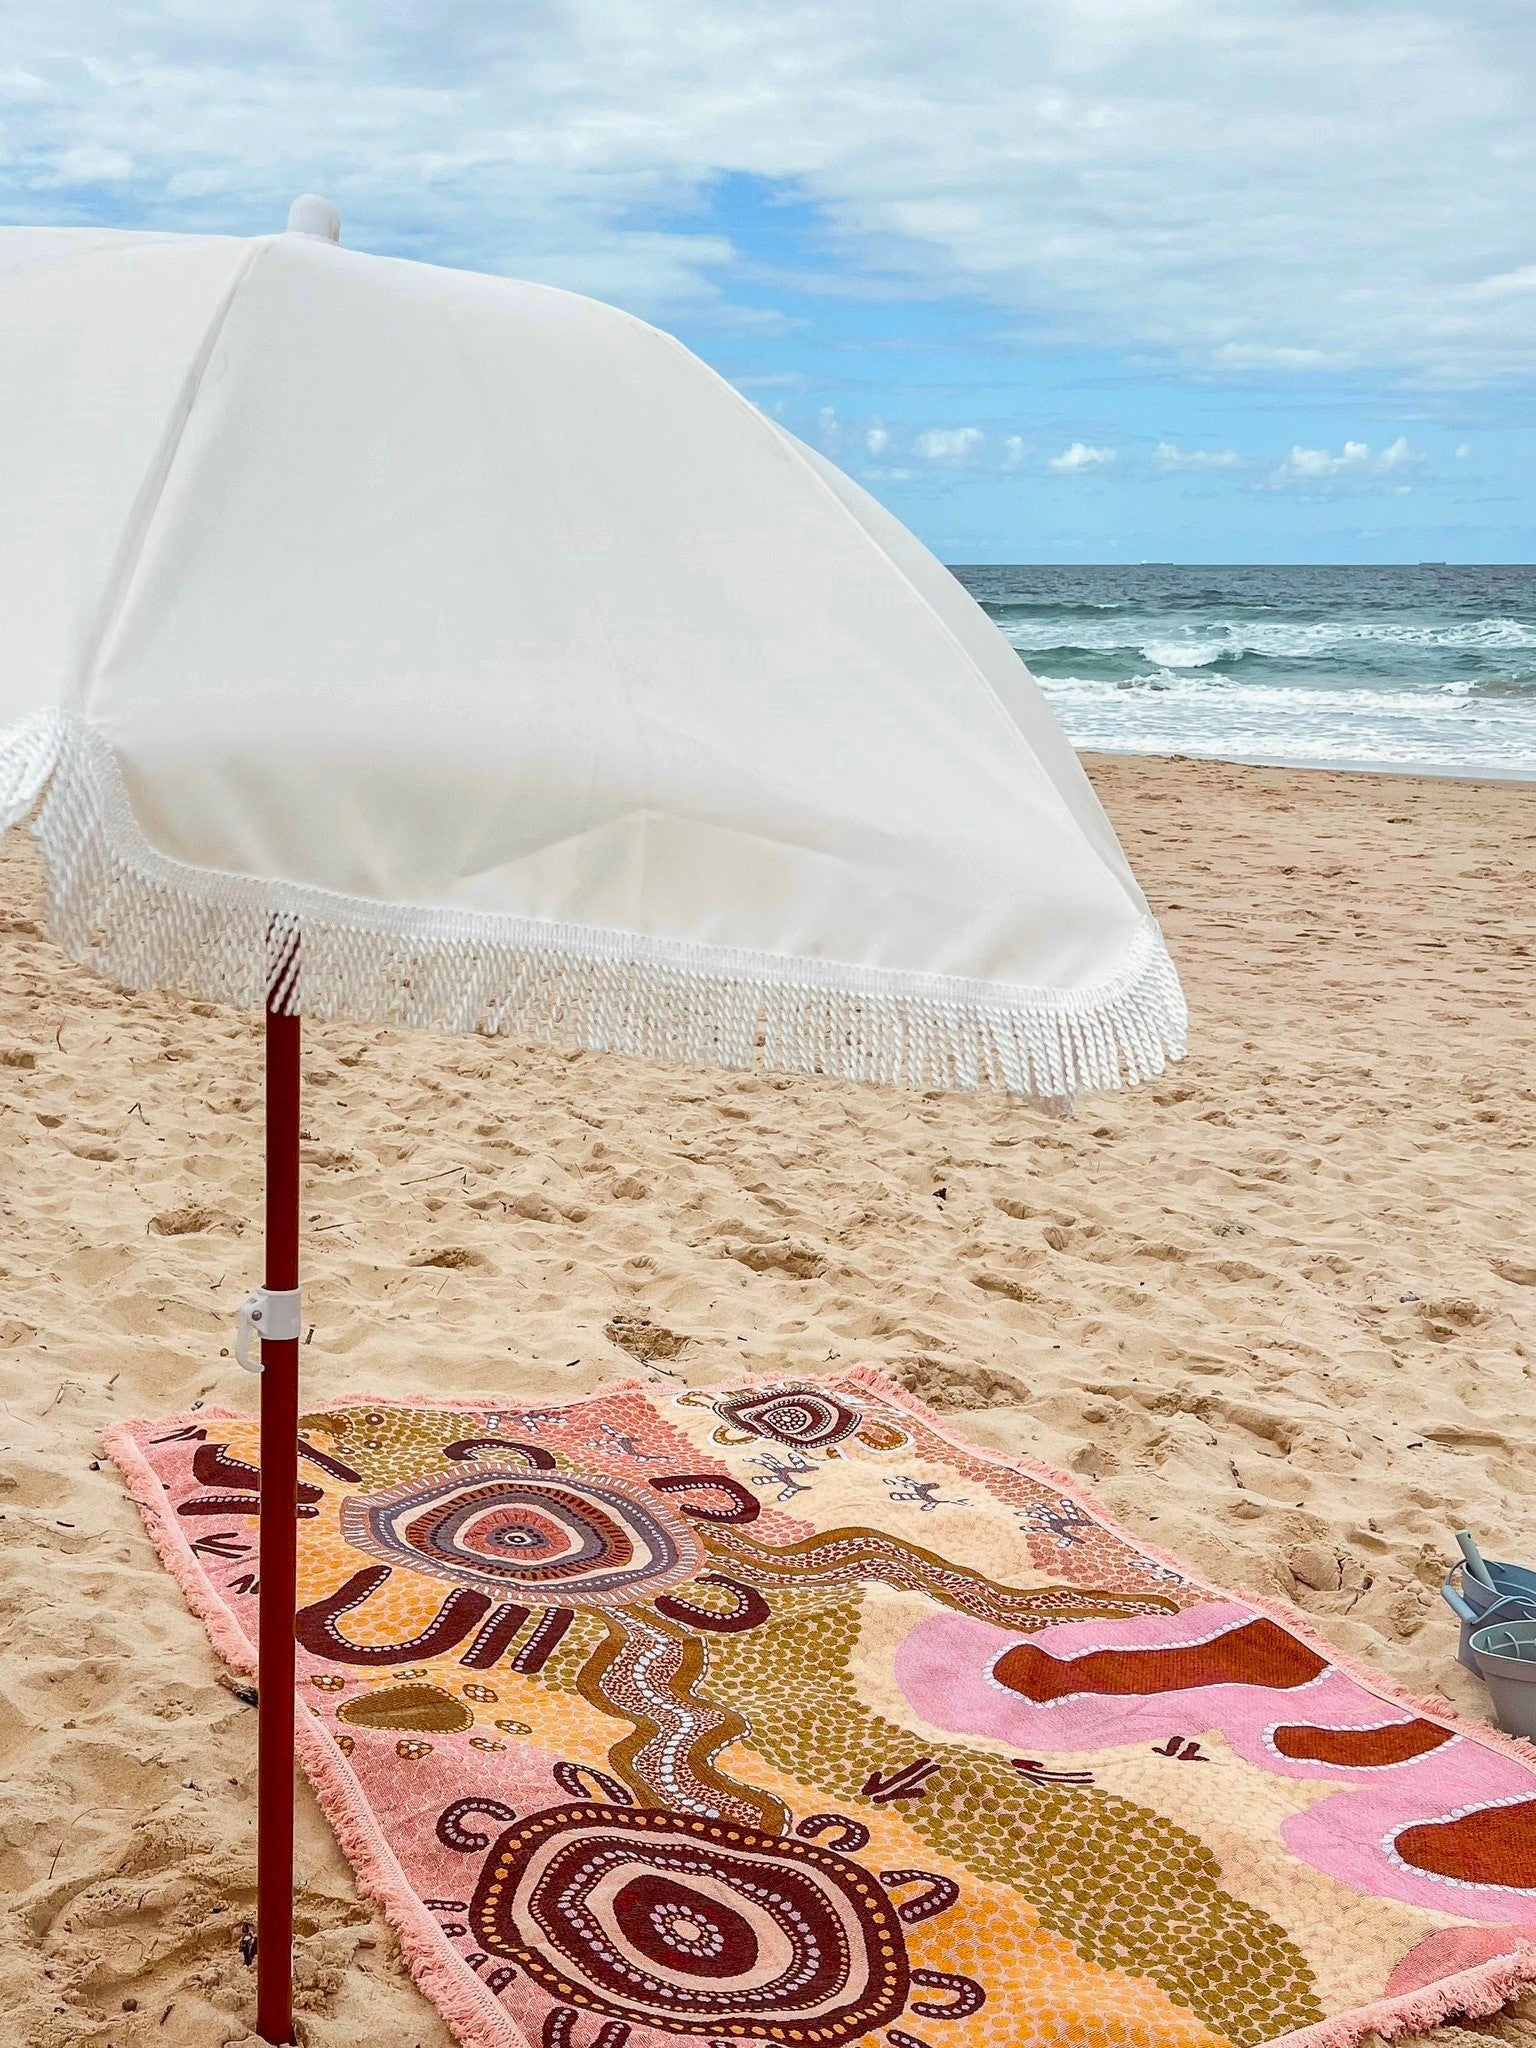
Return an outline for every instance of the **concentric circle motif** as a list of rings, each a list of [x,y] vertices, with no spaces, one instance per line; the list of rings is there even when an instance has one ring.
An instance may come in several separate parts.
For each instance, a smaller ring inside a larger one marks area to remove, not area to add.
[[[611,1480],[568,1473],[550,1474],[470,1462],[439,1476],[409,1479],[342,1503],[341,1534],[365,1554],[487,1592],[507,1601],[531,1605],[607,1608],[643,1599],[694,1576],[704,1563],[700,1542],[678,1512],[657,1496],[633,1494]]]
[[[472,1930],[482,1949],[515,1961],[532,1979],[570,2006],[677,2033],[728,2040],[792,2042],[815,2048],[855,2040],[901,2014],[912,1982],[899,1915],[876,1879],[856,1863],[815,1842],[767,1834],[729,1822],[654,1810],[592,1804],[550,1809],[519,1821],[505,1832],[486,1859],[470,1910]]]
[[[796,1448],[829,1448],[856,1433],[863,1419],[860,1410],[822,1389],[799,1385],[765,1390],[757,1389],[716,1399],[715,1412],[727,1423]]]

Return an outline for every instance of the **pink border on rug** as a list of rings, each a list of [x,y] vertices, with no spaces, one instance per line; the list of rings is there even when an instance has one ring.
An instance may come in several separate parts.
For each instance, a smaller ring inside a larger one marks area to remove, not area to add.
[[[416,1983],[468,2048],[539,2048],[488,1991],[471,1989],[443,1958],[439,1930],[408,1884],[351,1771],[324,1732],[303,1715],[295,1697],[295,1741],[301,1763],[366,1896],[380,1906]],[[861,1387],[918,1419],[940,1440],[980,1460],[1042,1482],[1075,1502],[1103,1528],[1140,1554],[1214,1596],[1239,1599],[1288,1630],[1372,1694],[1518,1761],[1536,1774],[1536,1750],[1488,1725],[1463,1719],[1443,1700],[1420,1697],[1339,1653],[1300,1611],[1285,1603],[1219,1586],[1120,1525],[1094,1493],[1073,1476],[1028,1458],[996,1452],[950,1429],[936,1412],[873,1364],[791,1377]],[[1357,2048],[1372,2033],[1388,2041],[1459,2018],[1487,2017],[1536,1984],[1536,1942],[1517,1950],[1417,1991],[1384,2000],[1260,2044],[1260,2048]],[[233,1669],[258,1677],[255,1651],[197,1561],[183,1531],[165,1515],[163,1488],[139,1447],[131,1420],[105,1429],[102,1444],[123,1475],[157,1553],[206,1629],[215,1652]],[[656,1391],[658,1382],[629,1376],[586,1393],[535,1403],[545,1409],[573,1407],[620,1392]],[[398,1404],[401,1397],[362,1393],[305,1405],[303,1413]],[[530,1404],[477,1398],[427,1396],[419,1405],[472,1412]],[[244,1410],[204,1408],[165,1420],[196,1422],[258,1419]],[[771,1376],[743,1373],[716,1384],[724,1388]],[[715,1384],[687,1391],[715,1392]]]
[[[1179,1558],[1150,1544],[1120,1525],[1096,1496],[1075,1477],[1030,1459],[995,1452],[948,1428],[932,1409],[874,1366],[854,1366],[827,1378],[862,1386],[922,1421],[936,1436],[984,1462],[1019,1471],[1050,1485],[1080,1506],[1105,1529],[1151,1561],[1171,1568],[1192,1584],[1220,1598],[1236,1598],[1281,1625],[1372,1694],[1519,1761],[1536,1776],[1536,1749],[1488,1725],[1463,1719],[1444,1700],[1419,1697],[1344,1655],[1298,1610],[1280,1601],[1220,1586],[1194,1572]],[[1536,1983],[1536,1943],[1525,1943],[1516,1951],[1415,1992],[1376,2002],[1325,2022],[1272,2038],[1262,2048],[1354,2048],[1373,2032],[1388,2041],[1410,2032],[1428,2030],[1454,2018],[1487,2017]]]
[[[302,1713],[295,1695],[295,1748],[320,1804],[356,1874],[360,1891],[379,1906],[399,1943],[412,1979],[468,2048],[509,2048],[509,2043],[539,2047],[490,1994],[446,1960],[438,1927],[408,1884],[354,1776],[326,1733]],[[121,1422],[103,1432],[103,1446],[121,1470],[162,1563],[178,1583],[189,1607],[204,1623],[214,1650],[230,1667],[260,1680],[255,1650],[217,1594],[182,1533],[165,1515],[163,1487],[139,1448],[131,1422]],[[255,1420],[243,1411],[204,1408],[188,1415],[192,1421]],[[443,1403],[437,1405],[482,1408],[495,1403]]]

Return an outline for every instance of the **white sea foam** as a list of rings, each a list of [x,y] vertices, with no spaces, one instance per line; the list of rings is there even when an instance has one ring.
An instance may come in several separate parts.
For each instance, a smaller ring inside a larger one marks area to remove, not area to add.
[[[1085,746],[1276,760],[1363,762],[1536,776],[1536,572],[1521,567],[1312,569],[1299,567],[1200,568],[1147,563],[1132,567],[998,567],[960,572],[1039,679],[1072,737]]]
[[[1492,618],[1439,627],[1389,620],[1307,622],[1208,619],[1197,628],[1135,628],[1125,619],[1099,621],[1046,615],[1025,620],[1005,618],[998,622],[1012,645],[1025,654],[1056,648],[1133,651],[1164,668],[1192,668],[1247,654],[1283,659],[1320,660],[1376,648],[1435,649],[1481,651],[1536,651],[1536,625],[1517,620]]]
[[[1161,669],[1183,670],[1204,667],[1236,651],[1232,642],[1212,639],[1183,641],[1148,637],[1139,643],[1138,652]]]
[[[1530,698],[1325,688],[1244,682],[1206,673],[1196,678],[1164,667],[1118,682],[1082,677],[1041,678],[1041,686],[1074,744],[1087,749],[1322,765],[1344,761],[1536,777],[1536,723]]]

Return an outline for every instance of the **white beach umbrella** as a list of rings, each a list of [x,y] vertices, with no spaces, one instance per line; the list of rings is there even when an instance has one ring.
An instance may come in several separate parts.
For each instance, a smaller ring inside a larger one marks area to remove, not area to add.
[[[298,1015],[491,1032],[661,1058],[1056,1098],[1151,1076],[1182,1050],[1185,1006],[1155,922],[1088,782],[1023,665],[956,580],[858,486],[761,414],[672,338],[613,308],[559,290],[342,250],[326,203],[303,200],[284,234],[247,239],[91,230],[0,230],[0,819],[35,813],[52,929],[73,957],[128,987],[167,987],[268,1010],[268,1262],[251,1311],[263,1336],[261,2031],[289,2039],[292,1597],[297,1358]]]

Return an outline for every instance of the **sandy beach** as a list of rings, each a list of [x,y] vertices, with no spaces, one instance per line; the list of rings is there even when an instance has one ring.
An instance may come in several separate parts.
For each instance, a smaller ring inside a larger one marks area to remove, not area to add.
[[[320,1026],[307,1032],[307,1391],[313,1399],[370,1392],[570,1396],[637,1369],[700,1385],[749,1369],[798,1375],[874,1360],[984,1441],[1085,1475],[1129,1528],[1224,1582],[1297,1602],[1344,1652],[1486,1718],[1483,1690],[1453,1663],[1454,1625],[1436,1596],[1456,1525],[1471,1524],[1494,1554],[1536,1561],[1536,787],[1103,757],[1091,772],[1169,936],[1194,1012],[1190,1058],[1146,1090],[1086,1100],[1066,1123],[1004,1101],[687,1071],[486,1041]],[[254,1720],[152,1550],[98,1436],[116,1418],[256,1400],[230,1354],[232,1311],[259,1274],[260,1025],[204,1004],[122,996],[67,963],[41,930],[36,860],[19,833],[0,857],[0,1402],[0,1773],[1,2011],[5,2046],[250,2044],[252,1975],[240,1952],[252,1905]],[[306,1792],[300,1813],[299,1994],[306,2040],[320,2048],[449,2048]],[[1433,2039],[1536,2044],[1536,2000],[1526,2012]]]

